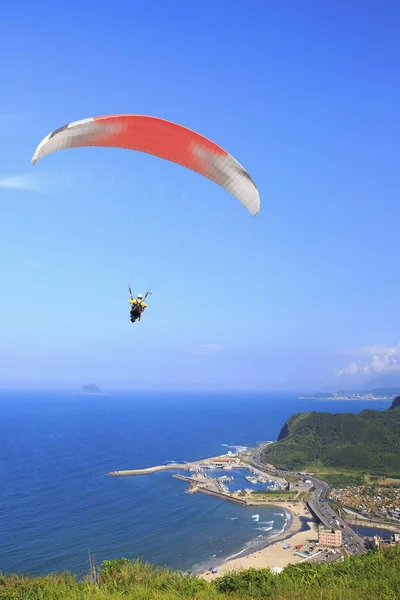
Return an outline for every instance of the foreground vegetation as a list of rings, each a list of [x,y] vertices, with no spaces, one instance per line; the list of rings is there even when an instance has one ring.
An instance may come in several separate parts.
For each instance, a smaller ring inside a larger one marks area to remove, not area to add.
[[[395,600],[400,598],[400,546],[361,556],[348,557],[341,563],[315,565],[306,563],[288,566],[281,575],[273,575],[268,569],[258,570],[252,569],[227,575],[209,583],[192,575],[187,575],[153,567],[139,561],[131,562],[125,559],[104,562],[100,569],[92,569],[90,578],[79,581],[70,573],[50,575],[36,578],[14,575],[0,577],[0,599],[37,600],[144,600],[180,600],[184,598],[196,600],[244,600],[249,599],[306,600],[366,600],[370,599]]]
[[[292,416],[282,428],[277,442],[267,446],[262,455],[262,461],[290,470],[310,470],[315,473],[323,467],[336,467],[343,471],[353,469],[377,476],[393,477],[400,476],[400,398],[394,400],[391,408],[385,411],[365,410],[358,414],[336,414],[312,412],[301,413]],[[347,481],[352,484],[361,482]]]

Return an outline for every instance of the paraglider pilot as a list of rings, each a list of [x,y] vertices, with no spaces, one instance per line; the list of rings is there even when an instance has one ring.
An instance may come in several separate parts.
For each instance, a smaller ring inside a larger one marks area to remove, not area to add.
[[[142,294],[138,294],[136,300],[132,294],[131,288],[129,288],[130,295],[129,302],[131,306],[130,317],[131,322],[133,323],[137,320],[141,321],[141,317],[144,311],[147,307],[147,305],[144,301],[151,292],[147,292],[144,298]]]

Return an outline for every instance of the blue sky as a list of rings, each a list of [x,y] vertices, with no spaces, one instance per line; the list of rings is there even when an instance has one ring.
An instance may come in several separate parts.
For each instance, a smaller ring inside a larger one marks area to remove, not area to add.
[[[104,387],[250,389],[315,388],[364,380],[381,373],[397,373],[400,363],[398,299],[400,288],[400,263],[396,244],[400,217],[400,137],[399,4],[394,1],[282,2],[245,1],[192,3],[160,0],[80,3],[73,0],[63,7],[47,1],[4,6],[0,26],[0,135],[2,155],[0,170],[0,385],[75,387],[93,381]],[[53,154],[32,167],[29,161],[37,144],[51,130],[73,120],[110,113],[139,113],[167,118],[199,131],[227,149],[249,170],[261,193],[261,211],[255,219],[230,195],[211,182],[176,165],[140,153],[111,149],[77,149]],[[154,290],[141,325],[130,324],[127,289],[130,282],[136,292]]]

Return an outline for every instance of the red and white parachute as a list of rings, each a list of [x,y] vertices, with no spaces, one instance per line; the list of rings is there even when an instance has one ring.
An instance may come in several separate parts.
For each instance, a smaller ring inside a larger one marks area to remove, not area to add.
[[[256,186],[249,174],[229,153],[210,140],[187,128],[167,120],[143,115],[108,115],[110,116],[94,117],[70,123],[57,129],[45,137],[36,149],[32,158],[32,164],[36,163],[39,159],[55,151],[68,148],[88,146],[116,147],[134,150],[150,154],[177,163],[208,178],[228,191],[242,203],[254,217],[258,214],[260,206],[260,197]]]

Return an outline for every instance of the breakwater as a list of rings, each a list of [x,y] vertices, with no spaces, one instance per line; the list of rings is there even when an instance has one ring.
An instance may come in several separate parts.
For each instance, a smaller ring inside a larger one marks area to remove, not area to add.
[[[233,502],[237,504],[244,505],[248,505],[248,502],[245,500],[229,494],[219,491],[214,481],[202,481],[198,479],[191,477],[185,476],[180,474],[176,474],[172,477],[188,482],[190,486],[188,492],[191,493],[199,492]]]
[[[150,474],[155,472],[167,470],[171,469],[188,470],[191,465],[187,463],[183,464],[178,464],[172,463],[174,464],[163,465],[146,468],[141,469],[125,470],[121,470],[113,471],[108,473],[109,476],[124,476],[141,475]]]
[[[199,491],[208,495],[209,495],[233,502],[237,504],[244,505],[248,505],[247,501],[224,493],[211,490],[207,488],[201,487],[199,487],[198,490]]]
[[[229,463],[236,468],[249,468],[249,465],[241,463],[239,459],[224,455],[222,456],[211,457],[195,461],[182,463],[172,463],[156,466],[146,468],[125,470],[118,470],[107,473],[110,476],[120,476],[143,475],[150,474],[158,471],[171,470],[196,470],[203,467],[212,467],[221,466],[221,461],[223,466]]]
[[[395,531],[400,532],[400,523],[385,521],[373,521],[363,517],[359,518],[352,516],[347,515],[345,519],[348,524],[353,525],[357,525],[361,527],[380,529],[391,531]]]
[[[189,488],[186,493],[192,493],[199,492],[216,497],[238,504],[244,506],[265,506],[266,502],[259,500],[252,500],[249,498],[239,498],[238,496],[220,491],[214,480],[203,480],[193,477],[185,476],[180,474],[176,474],[172,477],[185,481],[189,483]],[[276,502],[272,503],[276,505]]]

